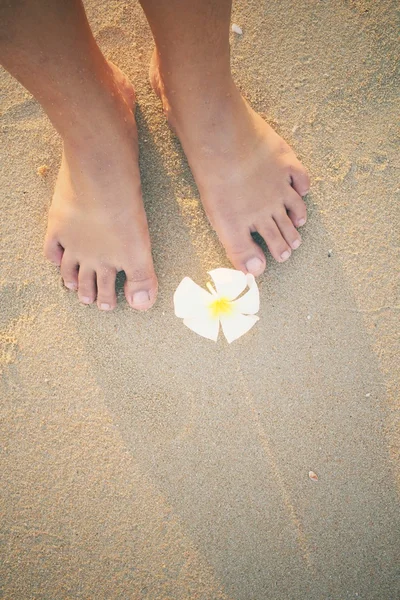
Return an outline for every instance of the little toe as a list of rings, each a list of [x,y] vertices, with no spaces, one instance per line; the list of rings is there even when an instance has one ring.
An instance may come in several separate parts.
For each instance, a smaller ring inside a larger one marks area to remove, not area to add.
[[[57,266],[61,265],[62,258],[63,256],[64,250],[57,240],[57,239],[47,236],[45,240],[44,247],[44,253],[47,259],[52,263]]]
[[[305,196],[309,192],[310,184],[310,179],[307,171],[300,161],[296,159],[291,166],[290,171],[291,176],[292,180],[292,186],[300,196]]]
[[[141,272],[135,271],[125,270],[126,278],[124,286],[125,296],[129,305],[136,310],[145,311],[151,308],[155,302],[158,290],[158,282],[152,267]]]
[[[91,304],[95,301],[96,297],[96,274],[94,270],[81,265],[79,270],[78,285],[78,296],[80,301],[84,304]]]
[[[307,215],[307,211],[306,206],[303,200],[300,195],[291,189],[285,201],[285,206],[287,210],[287,214],[295,227],[300,227],[306,223]]]
[[[76,259],[69,255],[67,251],[65,251],[62,258],[60,269],[61,276],[64,282],[65,287],[71,290],[78,290],[78,265]]]
[[[112,268],[106,268],[104,267],[97,271],[97,305],[100,310],[106,311],[114,309],[117,301],[115,288],[116,270]]]
[[[291,256],[291,249],[282,235],[282,234],[274,220],[271,217],[269,220],[258,228],[258,231],[265,241],[273,257],[279,262],[284,262]]]
[[[294,226],[286,211],[282,210],[282,212],[274,216],[275,223],[276,223],[283,237],[292,250],[296,249],[300,246],[301,242],[301,237],[297,230]]]
[[[263,252],[259,245],[252,239],[249,228],[241,231],[233,230],[222,233],[218,231],[220,240],[224,247],[228,258],[236,269],[253,274],[254,276],[258,276],[265,270],[266,264],[266,260]]]

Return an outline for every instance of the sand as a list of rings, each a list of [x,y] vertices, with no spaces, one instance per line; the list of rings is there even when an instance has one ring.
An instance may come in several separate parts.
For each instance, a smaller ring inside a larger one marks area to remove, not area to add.
[[[231,34],[234,74],[249,100],[293,146],[312,174],[308,223],[302,232],[304,243],[284,265],[268,259],[268,270],[259,280],[261,295],[260,321],[251,332],[230,346],[222,340],[216,345],[187,330],[172,312],[172,293],[186,274],[204,285],[208,269],[229,264],[202,211],[188,167],[146,78],[153,43],[139,5],[125,0],[87,0],[88,15],[101,49],[136,82],[144,192],[161,292],[156,306],[147,314],[137,314],[127,307],[119,281],[119,305],[112,315],[78,304],[75,295],[62,287],[58,272],[41,256],[46,216],[60,159],[60,141],[40,107],[22,87],[3,71],[3,168],[1,176],[2,233],[0,250],[1,336],[1,597],[7,600],[119,599],[208,600],[394,600],[400,593],[396,564],[399,545],[398,429],[399,381],[396,365],[398,314],[399,214],[397,209],[399,153],[396,135],[396,49],[398,22],[394,0],[236,2],[232,21],[243,29],[243,35]],[[318,474],[318,482],[309,479],[309,470]]]

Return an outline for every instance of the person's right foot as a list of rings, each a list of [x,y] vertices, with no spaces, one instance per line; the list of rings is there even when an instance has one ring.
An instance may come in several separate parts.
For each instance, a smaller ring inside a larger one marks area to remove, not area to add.
[[[59,266],[66,287],[77,292],[81,303],[90,304],[97,300],[98,308],[108,311],[116,306],[115,280],[117,272],[122,270],[126,273],[125,295],[130,306],[139,310],[148,310],[155,301],[157,293],[157,280],[154,272],[147,221],[142,200],[138,158],[137,130],[133,112],[135,97],[133,88],[121,71],[112,65],[110,69],[105,69],[104,98],[100,93],[93,110],[93,120],[87,122],[81,132],[71,132],[71,136],[64,140],[64,149],[62,161],[49,214],[48,227],[45,243],[45,255],[50,261]]]
[[[285,262],[301,243],[301,238],[297,228],[306,223],[306,206],[302,198],[308,191],[310,183],[307,172],[288,145],[245,101],[232,80],[229,70],[216,68],[217,59],[198,70],[185,68],[185,62],[179,63],[172,69],[165,68],[156,50],[153,55],[150,77],[154,89],[162,101],[164,110],[169,122],[179,137],[193,173],[205,211],[234,267],[257,276],[264,271],[266,260],[261,248],[252,238],[251,233],[258,232],[264,239],[273,257],[279,262]]]

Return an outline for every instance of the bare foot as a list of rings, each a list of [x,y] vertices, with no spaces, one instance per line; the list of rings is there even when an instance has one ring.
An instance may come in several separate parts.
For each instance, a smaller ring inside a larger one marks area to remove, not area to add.
[[[133,113],[135,98],[134,89],[121,71],[113,65],[108,66],[102,82],[104,93],[97,94],[94,98],[93,112],[80,131],[73,131],[64,141],[63,157],[49,214],[48,227],[45,243],[45,255],[52,263],[59,265],[65,286],[72,290],[77,290],[80,301],[89,305],[97,299],[98,308],[109,311],[116,306],[115,280],[117,272],[122,270],[126,273],[125,295],[128,302],[134,309],[145,310],[151,307],[155,300],[157,292],[157,281],[154,271],[147,222],[142,200],[138,158],[137,129]]]
[[[306,223],[306,207],[302,198],[308,191],[310,183],[307,172],[285,141],[258,115],[253,111],[243,98],[230,77],[219,77],[212,86],[206,88],[199,79],[188,80],[163,70],[161,61],[155,51],[150,70],[150,78],[154,89],[161,99],[168,120],[180,139],[195,178],[206,214],[217,233],[234,267],[259,276],[265,268],[265,257],[259,245],[254,242],[251,233],[258,232],[264,239],[273,257],[283,263],[301,243],[301,238],[296,228]]]

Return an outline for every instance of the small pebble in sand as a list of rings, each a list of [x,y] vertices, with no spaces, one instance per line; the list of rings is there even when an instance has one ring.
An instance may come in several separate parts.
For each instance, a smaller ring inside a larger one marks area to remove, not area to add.
[[[237,34],[240,35],[244,34],[243,33],[242,28],[236,24],[232,24],[232,31]]]
[[[310,320],[311,319],[311,315],[307,315],[307,320]]]
[[[333,252],[331,248],[329,251],[328,249],[328,257],[331,257]]]
[[[371,395],[371,393],[368,393],[364,396],[367,398],[369,398]]]
[[[41,165],[37,170],[38,175],[42,177],[46,177],[47,173],[48,175],[49,167],[46,165]]]
[[[319,479],[316,473],[312,471],[309,471],[309,476],[310,480],[314,481],[318,481]]]

